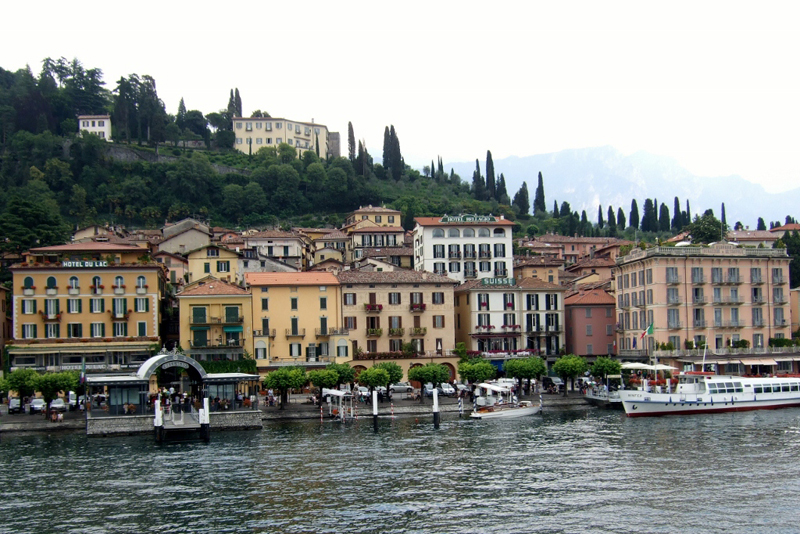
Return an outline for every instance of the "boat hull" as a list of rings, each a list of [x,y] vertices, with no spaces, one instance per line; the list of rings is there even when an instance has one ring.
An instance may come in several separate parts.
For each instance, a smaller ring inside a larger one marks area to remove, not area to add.
[[[623,407],[628,417],[637,417],[735,412],[786,408],[800,406],[800,397],[771,398],[766,395],[726,395],[680,396],[675,394],[649,393],[637,391],[620,392]]]
[[[541,409],[541,407],[537,405],[533,406],[507,407],[496,407],[484,408],[474,411],[470,415],[470,417],[476,419],[490,419],[511,418],[528,416],[537,414]]]

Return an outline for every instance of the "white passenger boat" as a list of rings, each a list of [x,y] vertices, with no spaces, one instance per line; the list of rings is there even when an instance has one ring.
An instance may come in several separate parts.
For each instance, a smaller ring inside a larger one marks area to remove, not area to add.
[[[800,377],[749,377],[716,375],[712,373],[696,372],[689,372],[678,375],[678,383],[674,391],[654,393],[643,390],[622,390],[618,392],[626,413],[629,417],[670,415],[677,414],[695,414],[782,408],[796,406],[800,406]]]
[[[519,401],[513,395],[510,387],[504,385],[484,383],[477,384],[479,394],[476,398],[476,406],[470,415],[471,418],[482,419],[520,417],[529,415],[533,415],[541,411],[541,405],[535,405],[530,401]]]

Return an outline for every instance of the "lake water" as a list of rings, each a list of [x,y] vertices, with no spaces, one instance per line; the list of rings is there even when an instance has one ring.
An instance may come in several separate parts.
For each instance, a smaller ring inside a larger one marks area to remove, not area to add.
[[[447,413],[437,431],[429,418],[382,420],[376,435],[369,418],[352,425],[312,422],[271,424],[261,431],[212,434],[212,443],[187,442],[157,446],[151,436],[90,439],[81,434],[3,435],[0,445],[0,532],[74,533],[136,532],[415,533],[459,532],[616,533],[698,532],[709,533],[779,533],[800,531],[800,461],[800,409],[630,420],[619,412],[596,411],[546,414],[523,419],[490,422],[461,420]]]

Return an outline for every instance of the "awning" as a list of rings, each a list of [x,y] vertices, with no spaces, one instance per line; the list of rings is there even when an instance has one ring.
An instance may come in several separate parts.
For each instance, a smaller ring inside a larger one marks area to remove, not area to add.
[[[211,328],[207,326],[190,326],[190,330],[197,331],[208,330]]]
[[[775,358],[775,361],[778,362],[796,361],[798,359],[789,357],[790,358],[783,357],[785,358]]]
[[[227,333],[232,332],[243,332],[243,326],[223,326],[223,331]]]
[[[760,365],[777,366],[777,362],[773,359],[766,358],[762,359],[742,359],[741,362],[745,365]]]

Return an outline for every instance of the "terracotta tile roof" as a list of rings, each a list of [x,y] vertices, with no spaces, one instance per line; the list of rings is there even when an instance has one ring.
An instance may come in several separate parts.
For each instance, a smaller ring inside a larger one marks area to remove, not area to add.
[[[501,226],[515,226],[514,222],[507,219],[501,219],[499,215],[494,222],[481,222],[447,223],[442,223],[441,221],[442,217],[417,217],[413,220],[421,226]]]
[[[161,251],[153,254],[154,258],[162,256],[168,256],[172,258],[176,259],[181,262],[188,264],[188,259],[183,256],[179,254],[173,253],[166,251]]]
[[[789,223],[791,224],[787,224],[777,227],[771,229],[770,232],[785,231],[800,231],[800,224],[796,223]]]
[[[369,248],[362,249],[362,258],[377,258],[393,256],[413,256],[413,248],[404,246],[402,247],[391,247]]]
[[[211,277],[206,278],[199,280],[185,288],[177,297],[192,296],[213,296],[250,295],[249,291],[234,284]]]
[[[62,245],[32,248],[29,252],[34,254],[41,253],[83,252],[141,252],[146,251],[142,247],[131,245],[116,243],[87,241],[87,242],[73,243]]]
[[[572,295],[565,297],[564,302],[564,306],[571,305],[615,305],[616,303],[615,299],[605,291],[598,289],[587,291],[580,291]]]
[[[273,285],[278,286],[322,285],[327,286],[339,285],[337,278],[333,275],[329,273],[319,272],[266,272],[262,273],[245,273],[245,280],[248,285],[257,286]]]
[[[589,259],[581,260],[565,268],[567,269],[565,270],[574,271],[578,270],[582,268],[595,267],[612,267],[616,265],[616,262],[606,257],[596,257]]]
[[[773,232],[764,230],[765,231],[751,230],[739,230],[741,231],[732,230],[727,233],[727,238],[734,241],[743,240],[775,241],[779,238]]]
[[[554,267],[558,267],[564,264],[566,260],[559,258],[555,258],[547,256],[514,256],[514,266],[517,267],[531,266]]]
[[[334,239],[347,239],[350,237],[340,230],[335,229],[316,239],[315,241]]]
[[[405,269],[400,269],[392,271],[369,271],[351,270],[340,272],[337,276],[341,284],[382,284],[405,283],[445,284],[454,285],[458,283],[455,280],[428,272]]]
[[[292,238],[301,239],[301,237],[298,233],[286,231],[276,230],[270,230],[266,231],[257,232],[251,235],[245,236],[246,239],[251,238]]]
[[[379,206],[375,207],[370,205],[366,207],[360,207],[356,210],[352,211],[350,215],[358,213],[381,213],[379,214],[387,213],[396,214],[401,213],[400,211],[391,209],[384,207]]]

